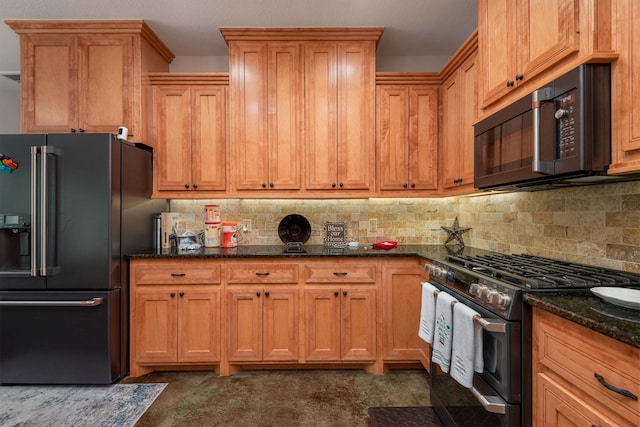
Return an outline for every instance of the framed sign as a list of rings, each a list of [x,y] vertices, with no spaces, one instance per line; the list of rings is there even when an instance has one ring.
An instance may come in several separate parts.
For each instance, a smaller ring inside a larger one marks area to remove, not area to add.
[[[347,246],[347,222],[324,222],[324,242],[325,246],[330,247],[339,248],[343,248]]]

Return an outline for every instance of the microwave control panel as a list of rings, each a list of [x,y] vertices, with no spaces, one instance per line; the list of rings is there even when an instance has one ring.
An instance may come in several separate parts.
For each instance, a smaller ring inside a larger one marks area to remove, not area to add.
[[[574,90],[563,95],[555,100],[556,107],[555,116],[557,120],[557,125],[558,139],[559,143],[557,149],[558,149],[557,158],[560,159],[572,157],[576,156],[576,126],[577,122],[576,111],[576,91]]]

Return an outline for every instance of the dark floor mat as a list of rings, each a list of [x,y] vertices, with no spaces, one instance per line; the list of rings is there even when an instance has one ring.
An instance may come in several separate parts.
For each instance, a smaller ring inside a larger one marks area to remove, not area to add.
[[[368,411],[372,427],[441,427],[443,426],[439,419],[431,407],[370,407]]]

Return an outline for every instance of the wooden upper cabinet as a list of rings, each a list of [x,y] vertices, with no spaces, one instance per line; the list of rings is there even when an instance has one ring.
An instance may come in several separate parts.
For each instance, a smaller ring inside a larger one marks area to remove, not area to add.
[[[224,73],[154,73],[149,76],[153,91],[153,139],[157,148],[156,161],[156,192],[164,197],[188,197],[191,193],[195,197],[202,197],[205,192],[218,192],[226,190],[227,152],[227,129],[226,122],[228,75]]]
[[[612,164],[609,170],[609,174],[623,174],[635,172],[640,172],[640,101],[640,37],[640,4],[633,0],[616,0],[615,5],[615,25],[613,29],[615,36],[616,50],[619,54],[619,59],[612,64]]]
[[[438,85],[434,82],[427,84],[434,76],[429,73],[377,73],[377,79],[386,83],[377,85],[377,119],[376,130],[377,148],[376,167],[377,189],[384,194],[395,192],[399,195],[407,195],[413,192],[428,190],[437,190],[438,166]],[[400,84],[388,84],[393,80]]]
[[[321,190],[370,191],[373,186],[374,136],[375,116],[375,42],[357,41],[353,42],[305,42],[305,82],[306,178],[305,189],[310,191]]]
[[[474,172],[474,137],[473,126],[478,117],[478,102],[476,86],[477,72],[475,49],[470,55],[453,73],[444,83],[442,87],[442,116],[441,149],[442,167],[441,178],[442,186],[445,192],[473,190]]]
[[[151,108],[143,100],[143,74],[153,71],[167,71],[174,56],[171,52],[142,20],[115,21],[5,21],[21,38],[21,107],[22,118],[21,127],[23,133],[110,132],[115,133],[120,125],[129,128],[129,136],[141,140],[145,139],[143,121],[146,108]]]
[[[230,136],[234,149],[233,153],[232,172],[235,190],[299,190],[301,179],[300,167],[302,78],[300,56],[300,44],[293,42],[253,42],[235,41],[230,43],[230,100],[231,104]]]
[[[232,190],[237,193],[276,196],[280,195],[311,194],[318,191],[337,190],[368,192],[372,188],[373,176],[375,106],[375,47],[382,33],[382,28],[222,28],[221,32],[230,48],[230,142],[233,147],[231,164]]]
[[[478,36],[479,40],[480,98],[481,108],[486,108],[499,101],[512,100],[530,90],[582,63],[593,61],[610,61],[615,58],[612,50],[611,35],[611,2],[595,2],[588,0],[479,0]]]

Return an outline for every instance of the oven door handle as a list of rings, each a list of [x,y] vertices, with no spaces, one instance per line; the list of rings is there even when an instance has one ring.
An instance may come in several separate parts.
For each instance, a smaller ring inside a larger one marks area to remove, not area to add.
[[[502,333],[506,333],[506,323],[498,321],[488,320],[477,315],[474,319],[476,323],[477,323],[484,329],[490,332]]]
[[[471,387],[470,390],[477,400],[481,403],[483,407],[487,412],[499,414],[506,414],[506,405],[503,400],[496,396],[486,396],[480,393],[475,387]]]

